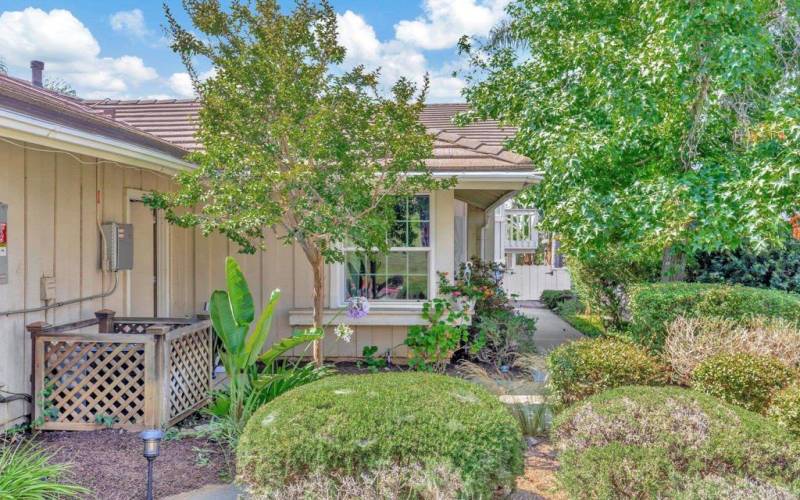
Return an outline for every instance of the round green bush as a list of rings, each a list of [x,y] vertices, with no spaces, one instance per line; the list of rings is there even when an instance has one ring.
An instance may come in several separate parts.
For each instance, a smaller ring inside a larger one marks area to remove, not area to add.
[[[710,357],[700,363],[692,373],[692,387],[698,390],[717,397],[727,402],[738,405],[755,412],[764,412],[773,394],[791,382],[794,372],[778,360],[770,356],[764,356],[747,353],[722,353]]]
[[[705,316],[726,318],[730,320],[742,320],[762,316],[784,319],[791,322],[800,324],[800,295],[776,290],[763,289],[734,285],[674,282],[669,283],[640,284],[630,290],[628,307],[630,315],[630,322],[626,333],[637,343],[657,352],[662,351],[666,337],[666,326],[680,316],[688,318]]]
[[[774,395],[766,414],[794,434],[800,438],[800,380],[778,392]]]
[[[432,374],[407,372],[349,376],[333,376],[295,389],[277,398],[257,411],[246,425],[237,449],[237,468],[240,480],[257,495],[275,495],[292,489],[314,476],[348,477],[358,479],[392,467],[405,467],[435,470],[444,468],[456,473],[460,496],[489,498],[498,488],[513,486],[514,480],[523,470],[523,440],[517,423],[495,396],[479,386],[457,378]],[[412,498],[422,497],[416,484],[399,486],[407,490],[397,495]]]
[[[553,350],[548,357],[548,366],[550,373],[550,382],[553,395],[561,404],[568,405],[594,394],[610,388],[627,385],[662,385],[668,380],[668,372],[667,367],[641,347],[625,341],[614,339],[600,339],[594,340],[586,339],[565,344]]]
[[[554,437],[561,452],[559,480],[571,498],[683,498],[680,493],[699,477],[749,478],[756,483],[767,483],[776,488],[786,488],[795,494],[800,493],[800,444],[785,429],[763,416],[726,403],[709,395],[677,387],[621,387],[592,396],[561,413],[554,421]]]

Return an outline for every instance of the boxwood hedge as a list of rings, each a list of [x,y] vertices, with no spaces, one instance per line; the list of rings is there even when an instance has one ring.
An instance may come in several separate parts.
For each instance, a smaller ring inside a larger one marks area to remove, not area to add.
[[[523,440],[517,423],[495,396],[479,386],[457,378],[432,374],[409,372],[334,376],[295,389],[277,398],[257,411],[247,424],[237,447],[237,468],[240,480],[257,496],[276,496],[313,476],[350,477],[357,479],[394,466],[433,469],[444,467],[454,471],[460,476],[458,496],[469,498],[489,498],[498,488],[511,487],[523,468]],[[412,490],[397,494],[409,498],[423,497]]]
[[[662,351],[666,335],[666,325],[680,316],[687,317],[721,317],[733,320],[752,318],[757,316],[778,317],[793,322],[800,323],[800,295],[781,291],[732,285],[689,283],[669,283],[641,284],[631,288],[629,298],[630,324],[627,331],[631,338],[642,345],[656,351]]]

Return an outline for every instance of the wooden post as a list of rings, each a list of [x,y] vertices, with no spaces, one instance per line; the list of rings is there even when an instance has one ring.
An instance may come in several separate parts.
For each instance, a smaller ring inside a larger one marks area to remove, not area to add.
[[[168,405],[165,405],[165,399],[170,395],[164,392],[163,379],[168,368],[165,353],[165,346],[166,334],[171,330],[169,325],[153,325],[146,330],[146,334],[152,339],[145,344],[145,427],[150,428],[160,428],[168,419]]]
[[[114,321],[115,311],[106,309],[101,309],[103,310],[96,311],[95,315],[99,322],[98,329],[98,333],[114,333]]]
[[[31,336],[31,352],[32,360],[30,378],[31,395],[30,412],[30,421],[33,422],[39,417],[38,413],[40,410],[37,404],[37,398],[43,389],[42,385],[43,381],[44,359],[42,342],[37,342],[37,336],[52,325],[43,321],[38,321],[29,324],[25,327]]]

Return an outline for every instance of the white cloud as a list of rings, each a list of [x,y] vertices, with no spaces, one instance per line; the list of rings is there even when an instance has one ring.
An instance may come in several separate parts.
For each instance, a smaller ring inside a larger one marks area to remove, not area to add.
[[[38,59],[57,64],[72,62],[78,55],[89,59],[97,57],[101,51],[99,45],[89,30],[67,10],[55,9],[48,13],[36,8],[29,7],[22,11],[7,11],[0,14],[0,52],[9,65],[26,66],[31,59]]]
[[[337,15],[338,35],[338,41],[347,51],[347,56],[354,59],[373,60],[379,56],[381,45],[372,26],[366,23],[363,17],[349,10],[343,14]]]
[[[342,14],[338,14],[337,19],[339,32],[338,41],[347,51],[344,66],[349,68],[361,64],[368,69],[381,68],[381,82],[385,90],[401,77],[405,77],[420,84],[426,73],[430,73],[431,81],[429,98],[436,102],[460,100],[460,92],[464,85],[463,80],[451,76],[453,65],[448,64],[436,69],[431,69],[423,52],[417,47],[397,39],[382,42],[378,39],[374,30],[360,15],[349,10]]]
[[[462,101],[461,92],[465,85],[464,80],[451,76],[441,76],[433,75],[431,78],[430,87],[429,100],[436,102],[445,102],[443,101],[455,102]]]
[[[89,30],[68,10],[56,9],[46,12],[40,9],[30,7],[20,11],[7,11],[0,14],[0,53],[11,70],[28,71],[30,60],[37,59],[45,62],[45,76],[59,76],[72,85],[82,97],[114,97],[126,95],[131,86],[135,87],[158,78],[156,70],[145,65],[141,58],[128,55],[115,58],[100,56],[101,50],[100,45]]]
[[[143,13],[139,8],[126,11],[118,11],[110,16],[109,21],[111,26],[114,31],[122,32],[140,38],[147,36],[150,33],[146,26]]]
[[[425,15],[414,20],[402,20],[395,25],[395,35],[396,39],[416,47],[429,50],[434,50],[450,48],[454,46],[462,35],[469,35],[486,36],[497,22],[504,17],[504,9],[510,0],[424,0]]]
[[[189,74],[185,72],[175,73],[170,76],[168,80],[168,84],[171,90],[179,97],[188,98],[194,96],[194,90],[191,79]]]
[[[177,97],[184,98],[190,98],[195,97],[195,94],[190,75],[185,72],[181,72],[177,73],[174,73],[168,78],[167,83],[169,87]],[[217,71],[213,68],[198,75],[200,80],[203,81],[214,76]]]

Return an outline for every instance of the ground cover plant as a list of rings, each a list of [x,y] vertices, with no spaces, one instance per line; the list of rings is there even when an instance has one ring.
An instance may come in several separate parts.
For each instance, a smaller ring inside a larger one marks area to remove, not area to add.
[[[587,337],[594,338],[600,337],[606,334],[607,328],[601,316],[590,313],[578,298],[573,298],[560,302],[554,310],[558,315],[574,328]]]
[[[324,488],[336,488],[343,476],[358,479],[362,474],[373,475],[392,467],[447,471],[444,477],[456,477],[457,496],[464,498],[488,498],[499,488],[509,488],[522,470],[522,436],[516,422],[495,396],[475,384],[456,378],[427,373],[405,372],[331,377],[298,388],[274,400],[260,409],[249,422],[240,440],[237,452],[237,467],[239,479],[256,494],[278,496],[288,490],[314,480],[315,474],[336,474]],[[409,486],[409,490],[398,492],[399,497],[425,498],[424,492],[419,492]]]
[[[554,435],[562,452],[560,480],[570,496],[578,498],[638,498],[655,497],[682,498],[686,488],[698,489],[698,483],[713,482],[720,476],[730,489],[744,480],[754,492],[763,486],[764,490],[800,492],[800,444],[786,430],[764,417],[698,392],[674,387],[621,387],[592,396],[568,409],[556,418]],[[740,484],[738,489],[749,487]]]
[[[668,324],[680,316],[687,317],[720,317],[735,321],[749,321],[758,316],[763,316],[783,319],[792,323],[800,323],[800,295],[773,290],[736,286],[712,284],[686,283],[669,283],[641,284],[631,289],[629,306],[630,314],[630,324],[626,330],[627,334],[636,342],[655,351],[663,350]]]
[[[547,365],[550,372],[550,385],[553,391],[553,397],[562,405],[570,405],[586,397],[610,388],[628,385],[664,385],[668,379],[668,369],[660,360],[638,345],[622,340],[608,338],[595,340],[589,339],[576,341],[561,345],[550,353],[547,359]]]

